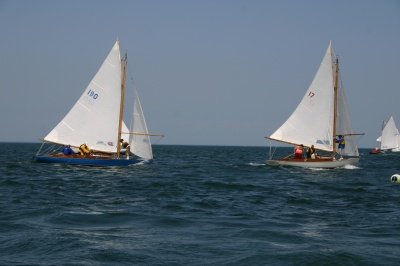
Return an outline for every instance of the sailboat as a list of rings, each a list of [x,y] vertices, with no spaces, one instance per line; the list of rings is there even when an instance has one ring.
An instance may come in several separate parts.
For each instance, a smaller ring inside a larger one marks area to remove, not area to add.
[[[124,110],[127,61],[127,55],[121,57],[119,40],[117,40],[96,74],[78,100],[60,122],[44,137],[42,145],[34,158],[37,162],[103,166],[126,166],[143,162],[150,162],[153,158],[152,147],[150,139],[152,135],[163,136],[158,134],[149,134],[137,90],[134,90],[134,97],[132,121],[129,129],[123,119]],[[75,152],[68,154],[60,153],[60,145],[71,147]],[[127,150],[120,144],[124,140]]]
[[[383,127],[382,129],[381,136],[376,141],[380,142],[380,146],[379,150],[383,152],[389,151],[394,152],[400,152],[400,136],[399,131],[395,123],[393,116],[389,116],[391,117],[385,122]]]
[[[342,167],[346,165],[356,165],[359,160],[359,156],[356,136],[364,134],[352,132],[350,117],[347,102],[342,84],[340,80],[339,67],[339,61],[333,52],[332,43],[330,42],[324,57],[312,82],[298,106],[288,119],[271,135],[267,139],[284,143],[307,147],[311,147],[313,145],[317,152],[317,156],[310,158],[305,157],[295,158],[292,153],[283,158],[277,159],[273,159],[273,152],[270,151],[270,156],[266,163],[272,165],[282,165],[295,166],[307,168],[335,168]],[[338,149],[337,141],[338,137],[344,138],[345,144],[343,149]]]

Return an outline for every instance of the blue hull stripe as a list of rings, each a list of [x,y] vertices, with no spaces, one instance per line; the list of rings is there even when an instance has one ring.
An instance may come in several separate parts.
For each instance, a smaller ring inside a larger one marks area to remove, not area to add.
[[[126,159],[99,159],[77,158],[55,157],[40,156],[36,156],[35,159],[37,162],[50,163],[68,164],[79,165],[102,166],[126,166],[139,163],[139,162],[143,162],[143,160],[133,159],[128,160]]]

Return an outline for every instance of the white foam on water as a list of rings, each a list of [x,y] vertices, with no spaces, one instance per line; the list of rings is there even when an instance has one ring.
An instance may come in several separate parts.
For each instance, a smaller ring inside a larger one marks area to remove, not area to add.
[[[145,165],[150,163],[150,161],[146,160],[142,160],[144,161],[139,161],[139,162],[129,165],[129,167],[135,167]]]
[[[346,165],[341,168],[352,170],[359,169],[361,169],[361,168],[354,165]]]
[[[267,164],[263,163],[255,163],[251,162],[247,164],[251,166],[256,166],[256,167],[260,166],[264,166]]]
[[[343,165],[345,166],[339,168],[345,169],[352,170],[360,169],[362,168],[353,165],[347,164],[349,165]],[[309,169],[315,171],[320,171],[333,170],[336,168],[313,168],[311,167],[307,169]],[[336,169],[338,169],[337,167]]]
[[[310,167],[312,168],[307,168],[313,171],[322,171],[331,170],[333,169],[327,168],[316,168]]]

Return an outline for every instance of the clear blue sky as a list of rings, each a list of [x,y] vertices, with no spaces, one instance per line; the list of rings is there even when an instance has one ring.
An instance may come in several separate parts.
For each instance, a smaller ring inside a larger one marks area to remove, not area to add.
[[[165,133],[162,144],[248,145],[267,146],[263,137],[272,133],[283,123],[295,108],[308,87],[321,61],[330,39],[336,52],[340,56],[343,81],[351,108],[354,131],[367,133],[359,142],[361,147],[372,147],[376,145],[375,139],[379,136],[382,120],[394,114],[396,123],[400,127],[400,0],[286,1],[185,0],[101,1],[8,1],[0,0],[0,141],[35,142],[44,137],[62,118],[82,93],[116,40],[120,38],[122,49],[129,54],[129,74],[140,93],[149,131]]]

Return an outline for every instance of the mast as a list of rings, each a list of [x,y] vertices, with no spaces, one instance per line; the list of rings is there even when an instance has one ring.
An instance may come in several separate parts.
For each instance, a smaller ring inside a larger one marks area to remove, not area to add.
[[[337,118],[338,100],[338,86],[339,66],[339,61],[338,57],[335,57],[333,60],[335,61],[334,65],[335,69],[335,71],[333,72],[335,76],[334,77],[334,108],[333,127],[333,153],[335,156],[336,152],[336,145],[335,141],[336,137],[336,122]],[[332,54],[334,53],[331,50]]]
[[[120,142],[122,131],[123,112],[124,108],[125,87],[126,78],[127,54],[125,54],[123,58],[121,60],[121,97],[120,104],[119,123],[118,130],[117,149],[117,156],[118,160],[120,158],[120,154],[121,148]]]

